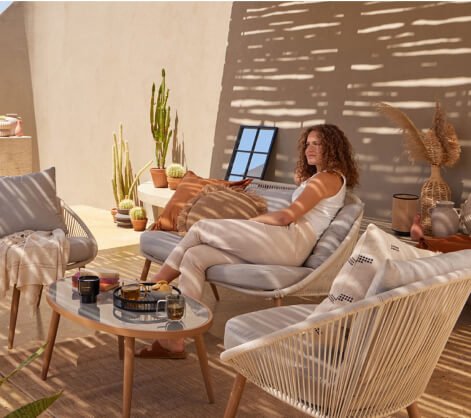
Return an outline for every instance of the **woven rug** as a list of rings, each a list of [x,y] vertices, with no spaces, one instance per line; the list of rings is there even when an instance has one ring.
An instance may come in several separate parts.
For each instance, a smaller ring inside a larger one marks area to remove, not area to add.
[[[120,417],[122,412],[122,386],[123,368],[118,356],[116,337],[103,333],[98,333],[93,336],[64,341],[56,344],[52,358],[47,381],[42,381],[40,376],[43,359],[38,359],[12,378],[12,384],[0,387],[0,397],[4,399],[0,407],[0,416],[23,403],[64,390],[62,397],[50,408],[44,416],[64,417]],[[205,339],[208,350],[212,382],[216,400],[215,404],[209,405],[194,345],[190,342],[187,347],[190,356],[185,360],[136,359],[135,364],[132,407],[132,417],[222,417],[234,378],[233,372],[219,361],[219,355],[222,350],[221,344],[212,335],[207,335]],[[239,411],[240,417],[258,417],[262,416],[279,417],[304,417],[305,415],[276,400],[251,384],[243,396]],[[34,348],[27,350],[21,349],[7,356],[0,356],[0,370],[3,375],[11,370],[31,353]]]

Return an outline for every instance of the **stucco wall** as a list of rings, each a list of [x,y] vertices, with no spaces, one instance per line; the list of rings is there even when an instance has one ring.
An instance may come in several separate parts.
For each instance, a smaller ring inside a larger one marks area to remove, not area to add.
[[[24,134],[33,138],[31,151],[32,155],[33,169],[35,170],[39,167],[38,159],[37,142],[32,88],[27,43],[24,24],[23,13],[23,8],[21,3],[14,3],[0,15],[0,114],[15,113],[21,116],[23,121]]]
[[[471,31],[471,3],[431,2],[358,2],[295,3],[235,2],[232,11],[216,134],[211,170],[212,176],[224,176],[240,124],[279,126],[278,135],[265,178],[290,183],[296,159],[296,141],[302,127],[325,122],[337,124],[345,131],[353,143],[361,169],[361,186],[357,192],[365,202],[367,215],[382,218],[390,217],[392,193],[420,193],[421,186],[431,171],[426,163],[410,164],[405,154],[401,136],[386,119],[375,113],[373,102],[385,101],[404,110],[420,129],[430,128],[436,99],[442,103],[461,140],[462,156],[456,167],[443,170],[443,176],[451,187],[455,202],[460,203],[471,191]]]
[[[208,176],[210,167],[210,154],[213,142],[229,23],[232,4],[227,2],[206,3],[92,2],[24,3],[26,28],[37,126],[40,166],[44,168],[53,165],[57,166],[57,181],[59,194],[70,204],[82,204],[108,208],[114,204],[111,186],[111,159],[112,133],[117,130],[121,121],[124,125],[124,135],[128,141],[135,171],[153,157],[153,141],[149,126],[149,105],[152,82],[160,83],[161,67],[166,68],[173,122],[178,111],[178,143],[183,146],[186,165],[198,174]],[[173,160],[170,151],[166,162]],[[149,176],[147,171],[142,179],[147,180]]]

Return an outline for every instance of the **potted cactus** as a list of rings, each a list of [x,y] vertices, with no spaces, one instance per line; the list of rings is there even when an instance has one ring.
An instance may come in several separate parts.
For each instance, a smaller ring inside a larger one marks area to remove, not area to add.
[[[150,107],[150,119],[151,131],[155,144],[155,148],[156,168],[151,168],[151,175],[155,187],[167,187],[167,181],[165,171],[165,162],[172,131],[170,128],[170,108],[167,104],[169,93],[169,89],[166,88],[165,79],[165,69],[162,69],[162,80],[158,91],[157,98],[155,98],[155,83],[153,83]]]
[[[133,227],[135,231],[144,231],[146,227],[147,222],[147,218],[145,209],[144,208],[139,206],[134,206],[130,211],[130,216],[132,224]]]
[[[113,168],[112,183],[113,191],[116,207],[112,208],[111,212],[115,220],[117,209],[119,202],[126,198],[132,199],[136,205],[138,203],[137,188],[140,177],[146,168],[150,166],[152,162],[152,159],[146,164],[135,174],[133,172],[132,165],[130,160],[128,143],[123,136],[123,127],[120,123],[118,134],[113,133],[113,147],[112,151],[113,163]]]
[[[119,202],[118,209],[118,213],[116,216],[116,222],[118,227],[131,228],[132,226],[130,215],[130,211],[134,206],[134,200],[129,199],[127,195],[124,199]]]
[[[186,170],[182,165],[177,163],[173,163],[166,168],[166,171],[168,186],[170,189],[175,190],[182,179],[186,172]]]

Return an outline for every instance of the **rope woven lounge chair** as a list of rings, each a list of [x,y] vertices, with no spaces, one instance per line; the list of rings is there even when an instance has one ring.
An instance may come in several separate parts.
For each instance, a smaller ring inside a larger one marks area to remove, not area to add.
[[[292,305],[247,314],[231,319],[226,325],[225,342],[226,350],[221,355],[221,360],[235,369],[237,373],[224,418],[234,417],[247,379],[273,396],[314,417],[384,417],[406,407],[410,418],[420,417],[416,401],[424,392],[435,367],[471,290],[471,267],[456,271],[409,284],[359,301],[326,313],[313,314],[316,305]],[[283,319],[291,313],[291,324],[282,329],[279,324],[290,322]],[[272,326],[259,325],[271,320]],[[305,319],[296,322],[296,315]]]
[[[70,245],[70,249],[69,258],[66,270],[84,267],[96,257],[98,250],[97,243],[91,231],[78,215],[61,199],[59,199],[63,218],[67,229],[66,236]],[[8,341],[8,349],[13,348],[14,339],[20,299],[20,292],[15,285],[13,288],[12,295],[10,317]],[[38,307],[41,299],[42,286],[38,301]]]
[[[279,306],[283,297],[288,295],[307,296],[327,295],[334,278],[351,253],[357,240],[363,215],[363,204],[357,196],[349,192],[346,199],[346,204],[339,212],[331,224],[320,238],[303,266],[295,267],[274,265],[236,264],[215,265],[207,269],[206,278],[210,285],[217,300],[220,300],[215,287],[219,286],[238,291],[245,294],[267,298],[273,298],[275,305]],[[177,234],[163,231],[147,231],[141,235],[141,252],[146,260],[140,280],[146,280],[151,262],[163,263],[168,255],[181,239]],[[272,211],[288,206],[291,201],[291,194],[296,187],[293,185],[261,180],[254,180],[246,189],[263,197],[267,200],[268,210]]]

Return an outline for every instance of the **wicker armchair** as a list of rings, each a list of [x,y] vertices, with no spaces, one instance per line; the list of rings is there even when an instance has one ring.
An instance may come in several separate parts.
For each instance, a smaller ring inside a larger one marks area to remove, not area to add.
[[[240,344],[235,344],[221,354],[221,360],[234,368],[238,372],[225,413],[226,418],[235,416],[246,380],[255,384],[273,396],[312,416],[319,417],[380,417],[390,415],[403,408],[407,408],[409,417],[420,417],[415,401],[422,395],[471,290],[471,268],[467,268],[388,291],[327,313],[305,316],[305,320]],[[292,308],[282,307],[268,310],[273,311]]]
[[[69,261],[67,265],[66,270],[83,267],[90,262],[96,257],[98,249],[97,243],[91,231],[80,218],[63,200],[59,199],[61,205],[62,213],[67,229],[66,237],[68,238],[70,245],[70,250]],[[16,325],[20,298],[20,292],[15,285],[13,288],[11,304],[8,344],[9,349],[13,348]],[[38,301],[38,306],[41,298],[41,292]]]
[[[363,215],[363,204],[357,196],[349,191],[345,202],[347,207],[343,208],[329,226],[317,243],[311,255],[303,266],[298,267],[248,264],[228,264],[211,266],[206,271],[206,279],[210,285],[217,300],[219,300],[217,286],[228,288],[245,294],[273,299],[276,306],[281,305],[282,298],[288,295],[307,296],[327,295],[335,276],[351,254],[357,240]],[[140,280],[146,280],[151,262],[163,263],[168,255],[179,242],[181,237],[173,233],[165,231],[148,231],[141,235],[141,253],[146,259]],[[296,186],[291,184],[287,184],[256,179],[245,189],[264,197],[267,201],[269,210],[277,210],[287,206],[291,201],[291,195]],[[260,288],[249,288],[243,283],[238,284],[240,277],[245,277],[245,282],[250,281]]]
[[[291,285],[281,288],[270,290],[258,290],[250,289],[222,282],[218,278],[218,272],[223,268],[218,266],[209,268],[207,274],[207,279],[211,286],[219,286],[234,290],[245,294],[267,298],[272,298],[276,306],[280,306],[283,297],[290,295],[293,296],[327,296],[333,280],[351,254],[356,243],[359,235],[363,213],[362,209],[358,214],[347,234],[342,241],[333,243],[331,240],[333,237],[327,238],[328,245],[336,247],[331,254],[317,267],[309,271],[302,279]],[[345,205],[354,203],[362,205],[362,201],[352,192],[348,192],[345,201]],[[253,184],[256,187],[263,187],[263,182]],[[277,188],[281,186],[288,186],[281,183],[274,183]],[[322,238],[317,242],[317,247],[322,246]],[[229,265],[227,269],[238,268],[233,266]],[[284,268],[280,266],[277,268]]]

